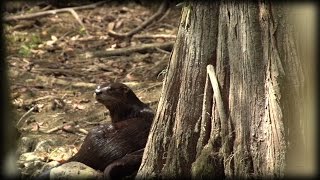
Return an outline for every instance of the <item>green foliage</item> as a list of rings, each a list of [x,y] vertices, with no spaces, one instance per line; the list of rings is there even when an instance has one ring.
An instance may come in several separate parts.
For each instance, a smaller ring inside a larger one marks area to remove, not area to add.
[[[40,37],[39,36],[35,34],[31,34],[30,36],[26,37],[25,41],[24,41],[20,47],[19,52],[20,55],[25,57],[30,56],[31,52],[31,50],[35,48],[42,42]],[[13,40],[17,40],[19,39],[15,39]]]
[[[86,35],[86,29],[82,27],[81,29],[80,27],[79,34],[82,35]]]
[[[25,57],[30,55],[31,53],[31,49],[27,46],[23,44],[23,46],[22,44],[19,50],[19,53],[20,55]]]

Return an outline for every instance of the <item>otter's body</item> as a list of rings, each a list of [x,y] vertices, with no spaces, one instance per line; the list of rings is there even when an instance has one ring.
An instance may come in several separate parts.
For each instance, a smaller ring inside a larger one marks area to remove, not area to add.
[[[152,122],[154,114],[150,108],[139,100],[130,88],[123,84],[117,83],[113,83],[109,85],[105,84],[96,89],[95,93],[97,101],[105,105],[108,110],[109,108],[111,119],[111,123],[99,126],[91,130],[85,139],[78,153],[72,157],[66,162],[75,161],[83,163],[95,169],[103,171],[105,168],[113,162],[129,154],[144,148],[146,144],[149,132]],[[142,161],[140,156],[140,158],[138,162]]]
[[[147,141],[148,136],[151,123],[150,119],[142,118],[133,118],[128,120],[119,122],[113,124],[109,124],[101,125],[91,130],[85,139],[80,149],[77,154],[69,159],[68,162],[73,161],[77,161],[85,164],[95,169],[102,171],[111,163],[116,160],[123,157],[127,154],[129,154],[140,149],[144,148]]]

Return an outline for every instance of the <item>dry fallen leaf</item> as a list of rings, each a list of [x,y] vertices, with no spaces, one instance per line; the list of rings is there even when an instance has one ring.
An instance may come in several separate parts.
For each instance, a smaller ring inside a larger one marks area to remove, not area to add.
[[[53,41],[57,41],[58,39],[56,36],[52,35],[51,38]]]
[[[80,36],[78,35],[74,36],[70,39],[73,41],[78,40]]]
[[[90,99],[82,99],[78,102],[81,103],[89,103],[90,101]]]
[[[62,131],[63,130],[70,133],[74,133],[75,131],[75,127],[72,125],[66,125],[62,127]]]
[[[109,31],[114,29],[115,25],[115,23],[114,22],[110,22],[109,24],[108,22],[108,29],[107,30]]]
[[[73,108],[76,109],[82,110],[86,109],[85,105],[75,104],[74,103]]]
[[[121,27],[123,23],[123,22],[122,18],[121,20],[117,21],[114,28],[117,29]]]
[[[70,158],[73,154],[73,152],[74,150],[68,147],[57,147],[52,150],[48,156],[49,161],[50,160],[54,160],[60,162],[60,161],[64,161]]]
[[[38,123],[37,122],[33,124],[32,123],[32,127],[30,131],[33,132],[34,132],[38,131],[40,127]]]
[[[139,78],[135,76],[130,73],[131,74],[127,74],[125,78],[129,80],[130,81],[140,80],[139,79]]]

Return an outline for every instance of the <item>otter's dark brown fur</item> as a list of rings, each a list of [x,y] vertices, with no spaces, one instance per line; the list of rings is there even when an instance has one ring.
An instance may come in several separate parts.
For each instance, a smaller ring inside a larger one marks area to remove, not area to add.
[[[145,104],[139,100],[131,89],[126,85],[119,83],[114,83],[110,84],[104,84],[100,86],[95,90],[96,100],[101,103],[110,111],[111,123],[99,126],[91,130],[85,139],[79,151],[66,162],[75,161],[83,163],[95,169],[103,171],[107,166],[129,154],[144,148],[145,146],[154,115],[153,111]],[[138,156],[133,159],[135,166],[141,161],[141,157],[136,160]]]

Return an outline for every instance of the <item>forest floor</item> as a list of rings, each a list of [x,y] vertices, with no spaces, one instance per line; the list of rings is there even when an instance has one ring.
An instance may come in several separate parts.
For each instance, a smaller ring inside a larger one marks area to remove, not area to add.
[[[8,20],[5,24],[5,33],[7,49],[7,58],[12,102],[17,126],[20,132],[17,154],[19,168],[24,175],[31,175],[35,169],[39,169],[46,163],[53,161],[64,161],[77,152],[87,132],[92,128],[109,120],[105,108],[94,100],[93,93],[96,86],[105,82],[121,82],[129,85],[142,101],[149,104],[155,111],[160,96],[164,74],[170,55],[170,50],[156,48],[143,52],[131,52],[114,56],[94,55],[97,52],[138,47],[145,44],[174,42],[178,27],[181,8],[172,5],[156,20],[132,37],[123,39],[109,35],[108,31],[125,33],[139,26],[156,12],[160,4],[144,5],[125,1],[125,3],[107,2],[94,8],[88,9],[76,10],[76,16],[69,12],[22,20]],[[62,8],[46,3],[33,2],[29,3],[24,2],[16,7],[12,4],[7,6],[6,17],[23,14],[28,14]],[[84,6],[85,2],[79,3],[72,6]],[[76,19],[78,15],[80,22]]]

